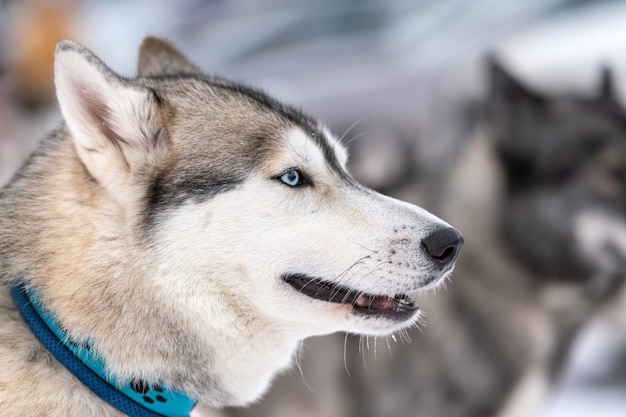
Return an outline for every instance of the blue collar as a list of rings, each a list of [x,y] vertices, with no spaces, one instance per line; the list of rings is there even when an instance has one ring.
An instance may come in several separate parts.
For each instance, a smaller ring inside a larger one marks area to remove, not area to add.
[[[107,372],[103,360],[91,348],[88,341],[75,341],[65,333],[51,313],[43,308],[34,292],[25,287],[23,283],[12,286],[11,294],[16,305],[22,316],[36,337],[50,352],[59,361],[83,383],[97,395],[112,406],[132,417],[187,417],[196,402],[183,394],[172,391],[159,385],[151,385],[144,381],[135,378],[126,384],[121,384]]]

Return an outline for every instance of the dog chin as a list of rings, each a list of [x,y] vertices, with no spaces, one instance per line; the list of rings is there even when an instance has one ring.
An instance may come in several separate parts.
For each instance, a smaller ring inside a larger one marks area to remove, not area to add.
[[[356,333],[371,336],[381,337],[389,336],[404,329],[410,328],[415,326],[419,323],[422,316],[421,310],[418,310],[408,319],[402,322],[392,321],[382,318],[378,318],[366,317],[362,320],[361,317],[354,316],[353,319],[359,320],[352,328],[348,330],[351,333]]]
[[[332,329],[320,329],[320,334],[337,331],[344,331],[377,336],[384,336],[408,327],[414,326],[420,319],[420,307],[412,298],[420,293],[437,288],[445,282],[451,275],[454,269],[453,263],[441,271],[433,271],[413,280],[413,286],[408,286],[398,291],[398,289],[389,290],[389,293],[372,293],[355,288],[316,276],[298,272],[291,272],[285,273],[281,276],[282,282],[297,292],[296,297],[302,297],[321,315],[325,310],[333,317],[341,317],[339,326],[332,326]]]

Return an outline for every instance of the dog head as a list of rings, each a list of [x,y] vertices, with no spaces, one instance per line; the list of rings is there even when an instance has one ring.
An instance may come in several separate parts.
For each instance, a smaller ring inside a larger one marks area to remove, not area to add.
[[[242,404],[258,397],[277,368],[283,367],[290,357],[264,360],[286,339],[290,345],[306,336],[341,331],[383,335],[415,323],[419,308],[407,294],[439,284],[451,271],[464,239],[454,228],[421,208],[380,195],[359,185],[346,170],[346,149],[320,123],[258,91],[202,73],[167,42],[148,37],[140,50],[139,78],[129,80],[116,75],[88,50],[71,42],[60,43],[56,51],[55,78],[60,107],[79,158],[90,181],[90,191],[99,203],[97,234],[106,235],[114,228],[113,246],[124,240],[125,249],[105,250],[101,256],[120,256],[132,270],[141,259],[143,273],[135,274],[145,305],[159,304],[203,346],[211,351],[211,380],[219,380],[226,399],[213,404]]]
[[[490,71],[491,88],[489,101],[490,119],[494,131],[497,148],[506,178],[506,195],[501,220],[506,239],[515,253],[540,276],[562,279],[566,277],[574,279],[588,277],[595,272],[613,273],[623,269],[626,253],[626,141],[626,116],[614,96],[610,71],[604,71],[599,94],[592,98],[583,98],[543,95],[533,91],[512,76],[498,64],[492,63]]]

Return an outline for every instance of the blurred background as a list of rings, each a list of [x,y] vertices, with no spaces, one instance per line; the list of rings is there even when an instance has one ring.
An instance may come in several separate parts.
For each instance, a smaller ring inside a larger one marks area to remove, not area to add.
[[[570,0],[442,0],[436,1],[414,0],[167,0],[156,2],[145,0],[0,0],[0,186],[8,181],[47,130],[61,122],[55,102],[52,73],[54,44],[62,38],[72,38],[86,45],[116,71],[129,77],[135,74],[137,48],[145,34],[156,34],[169,39],[206,72],[257,86],[323,120],[338,136],[349,130],[353,174],[371,187],[436,210],[442,197],[437,191],[481,118],[487,80],[484,57],[494,53],[521,78],[541,91],[589,94],[597,88],[601,67],[611,67],[620,102],[626,68],[626,1]],[[577,338],[564,375],[547,404],[544,416],[626,416],[626,332],[620,308],[601,315]]]

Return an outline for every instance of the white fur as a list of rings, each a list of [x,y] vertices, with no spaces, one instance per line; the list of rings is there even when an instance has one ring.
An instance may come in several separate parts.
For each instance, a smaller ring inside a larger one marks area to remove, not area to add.
[[[236,189],[217,196],[205,203],[184,205],[173,214],[158,231],[155,258],[172,260],[159,268],[163,276],[156,276],[154,284],[173,308],[184,305],[185,315],[197,318],[192,323],[208,344],[215,343],[215,338],[223,339],[225,346],[238,346],[220,351],[214,364],[216,373],[224,376],[223,382],[240,403],[246,403],[258,397],[267,387],[275,370],[287,367],[298,341],[305,337],[343,330],[371,334],[387,334],[414,323],[419,317],[403,323],[372,317],[365,318],[352,313],[351,306],[320,301],[299,294],[279,278],[286,272],[305,273],[373,294],[406,293],[417,289],[430,267],[428,261],[415,249],[432,228],[446,224],[422,209],[358,188],[340,187],[316,143],[300,129],[285,132],[285,145],[282,152],[269,158],[266,175],[253,176]],[[291,188],[271,177],[290,167],[297,167],[313,179],[314,187]],[[225,298],[253,318],[242,327],[231,310],[223,307]],[[425,224],[423,229],[401,232],[401,227]],[[416,266],[415,272],[399,264]]]
[[[136,377],[176,384],[207,406],[244,405],[259,398],[267,389],[274,375],[289,366],[299,342],[305,337],[341,331],[385,335],[416,323],[418,313],[403,321],[382,316],[358,314],[350,304],[330,303],[301,294],[281,278],[288,274],[303,274],[373,295],[405,294],[435,285],[443,280],[441,270],[424,250],[422,242],[430,233],[449,225],[421,208],[381,195],[356,184],[345,172],[348,151],[322,126],[333,154],[330,165],[320,141],[297,126],[279,131],[285,124],[279,115],[273,120],[267,108],[262,119],[240,96],[237,121],[227,129],[240,129],[240,123],[264,123],[258,120],[278,121],[263,159],[246,175],[239,172],[227,192],[175,201],[157,214],[150,226],[145,225],[146,204],[150,204],[147,185],[167,167],[184,176],[187,160],[175,151],[201,142],[182,142],[200,132],[183,119],[158,121],[169,113],[160,111],[147,83],[124,80],[113,73],[90,52],[71,42],[62,42],[57,49],[55,64],[55,85],[68,132],[59,132],[62,150],[47,159],[63,166],[53,174],[62,191],[47,199],[53,209],[50,222],[39,226],[63,230],[56,235],[67,238],[64,249],[74,257],[59,256],[59,250],[52,250],[44,284],[31,280],[42,288],[49,307],[77,339],[91,337],[109,372],[124,382]],[[288,169],[299,169],[313,182],[311,186],[290,187],[278,179]],[[188,110],[189,90],[182,88],[169,104],[181,112]],[[161,127],[170,134],[181,127],[193,133],[168,136],[160,141]],[[57,220],[70,218],[65,206],[74,208],[81,216],[79,222]],[[62,280],[65,275],[78,276],[82,281]],[[220,146],[219,138],[211,137],[211,146]],[[50,265],[56,265],[60,273],[50,273]],[[216,105],[210,111],[231,111]],[[95,180],[85,175],[81,162]],[[191,345],[176,344],[179,338]]]
[[[575,221],[575,233],[582,254],[599,267],[608,272],[615,272],[622,268],[626,259],[626,223],[621,219],[600,211],[587,211],[579,214]]]
[[[343,168],[347,170],[347,166],[349,158],[349,154],[347,148],[342,143],[337,140],[332,132],[325,126],[321,126],[321,129],[328,138],[332,138],[331,145],[332,145],[339,162]]]
[[[74,140],[78,154],[92,176],[114,196],[120,198],[130,191],[129,176],[133,160],[145,154],[144,150],[150,147],[150,143],[156,135],[156,110],[149,100],[147,92],[125,86],[117,76],[104,67],[89,61],[85,55],[74,49],[65,49],[58,47],[55,56],[55,85],[61,111]],[[98,114],[97,109],[103,110],[104,114]],[[111,131],[117,136],[112,138]]]

